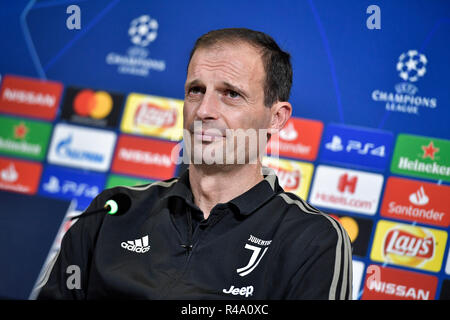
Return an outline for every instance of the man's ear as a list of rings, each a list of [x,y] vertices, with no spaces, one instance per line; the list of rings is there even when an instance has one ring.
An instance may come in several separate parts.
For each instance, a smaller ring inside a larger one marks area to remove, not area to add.
[[[277,102],[272,105],[271,110],[271,119],[270,130],[272,133],[276,133],[280,131],[284,126],[288,120],[291,116],[292,112],[292,107],[290,103],[288,102]]]

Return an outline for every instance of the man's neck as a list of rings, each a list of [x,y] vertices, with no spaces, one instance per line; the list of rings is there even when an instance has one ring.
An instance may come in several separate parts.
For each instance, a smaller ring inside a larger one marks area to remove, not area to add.
[[[215,167],[204,165],[195,165],[191,164],[189,168],[189,179],[195,203],[202,211],[206,220],[209,216],[210,212],[215,205],[219,203],[225,203],[242,194],[264,179],[261,173],[261,163],[256,164],[236,166],[224,168]]]

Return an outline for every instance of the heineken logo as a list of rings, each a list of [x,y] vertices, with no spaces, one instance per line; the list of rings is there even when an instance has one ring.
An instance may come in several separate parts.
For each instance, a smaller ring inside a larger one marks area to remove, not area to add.
[[[436,180],[450,181],[450,141],[441,139],[431,138],[404,134],[400,134],[397,140],[391,165],[391,172],[401,174]]]
[[[43,160],[46,152],[51,130],[51,125],[43,122],[17,118],[0,116],[0,153],[8,155],[25,157],[36,160]]]

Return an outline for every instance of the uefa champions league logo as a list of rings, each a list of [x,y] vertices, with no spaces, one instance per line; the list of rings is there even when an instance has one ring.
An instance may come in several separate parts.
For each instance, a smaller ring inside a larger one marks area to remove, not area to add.
[[[400,77],[404,80],[411,82],[415,82],[427,72],[425,67],[427,63],[427,59],[425,55],[420,53],[416,50],[410,50],[405,53],[402,53],[399,58],[396,67]]]
[[[420,94],[418,96],[419,88],[414,83],[424,76],[427,70],[426,68],[428,61],[426,56],[416,50],[410,49],[400,55],[396,64],[396,70],[403,81],[404,82],[398,83],[394,86],[395,92],[384,89],[374,89],[371,95],[372,101],[384,103],[386,110],[392,112],[399,112],[409,114],[420,115],[421,111],[437,109],[438,101],[437,97]]]
[[[156,39],[157,36],[158,24],[157,20],[153,19],[148,15],[143,15],[139,17],[132,20],[128,32],[129,36],[132,43],[139,46],[144,47],[148,46],[152,42]]]
[[[113,66],[117,66],[117,72],[120,74],[126,74],[136,76],[145,77],[149,76],[151,71],[162,72],[166,70],[166,60],[150,57],[150,53],[146,46],[155,41],[158,36],[159,23],[156,19],[147,14],[145,14],[131,20],[129,26],[127,22],[129,39],[133,45],[127,49],[125,53],[113,51],[109,52],[105,58],[106,64]]]

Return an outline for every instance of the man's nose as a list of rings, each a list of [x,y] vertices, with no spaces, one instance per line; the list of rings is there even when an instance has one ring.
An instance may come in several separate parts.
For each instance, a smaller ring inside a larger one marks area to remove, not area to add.
[[[210,92],[206,91],[201,102],[196,111],[196,117],[200,120],[214,120],[218,118],[218,111],[219,103],[217,95],[212,92]]]

